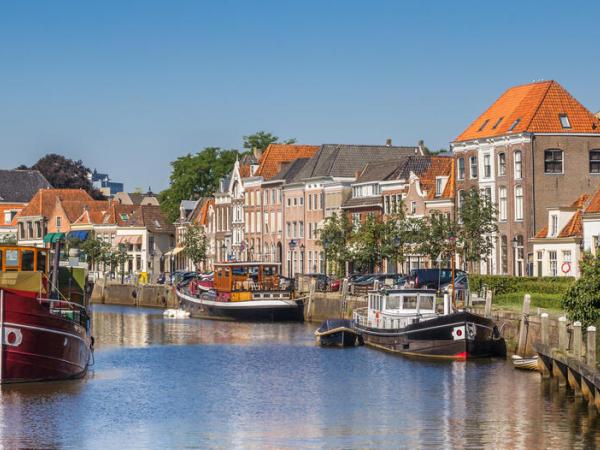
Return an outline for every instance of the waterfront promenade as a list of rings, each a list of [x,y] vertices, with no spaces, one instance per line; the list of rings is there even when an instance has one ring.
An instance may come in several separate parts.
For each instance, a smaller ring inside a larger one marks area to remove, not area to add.
[[[93,325],[97,341],[94,365],[87,378],[76,382],[2,386],[0,408],[0,444],[5,447],[126,448],[452,448],[589,448],[599,445],[597,416],[589,411],[586,402],[565,391],[555,391],[535,373],[515,371],[507,360],[442,363],[401,358],[364,347],[349,349],[322,349],[314,344],[314,324],[247,324],[197,320],[164,320],[161,310],[95,305]]]

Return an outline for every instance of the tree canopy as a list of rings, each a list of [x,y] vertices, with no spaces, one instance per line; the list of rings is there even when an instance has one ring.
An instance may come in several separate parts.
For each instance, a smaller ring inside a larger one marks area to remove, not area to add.
[[[187,227],[184,232],[182,242],[183,240],[184,251],[185,255],[192,260],[197,270],[199,269],[201,264],[205,262],[207,257],[207,251],[208,241],[203,229],[198,224],[194,224]]]
[[[575,283],[570,286],[562,300],[562,306],[566,311],[569,319],[581,321],[584,326],[595,325],[600,319],[600,258],[586,251],[580,263],[581,276]]]
[[[279,142],[279,137],[272,134],[272,133],[264,131],[259,131],[251,135],[243,137],[243,147],[251,151],[257,149],[263,152],[267,148],[269,144]],[[296,142],[296,138],[292,138],[282,142],[285,144],[292,144]]]
[[[93,187],[91,180],[88,176],[91,171],[85,166],[81,160],[76,161],[55,153],[50,153],[39,159],[34,165],[29,168],[23,165],[19,166],[19,169],[27,169],[38,170],[48,181],[54,188],[61,189],[82,189],[88,192],[94,199],[104,199],[102,193]]]
[[[161,192],[159,197],[162,209],[168,216],[171,221],[175,221],[179,214],[179,206],[181,201],[187,199],[198,199],[202,197],[213,195],[218,186],[219,180],[230,172],[236,160],[240,155],[237,150],[228,150],[217,147],[208,147],[195,154],[188,154],[178,158],[171,163],[172,169],[169,188]]]

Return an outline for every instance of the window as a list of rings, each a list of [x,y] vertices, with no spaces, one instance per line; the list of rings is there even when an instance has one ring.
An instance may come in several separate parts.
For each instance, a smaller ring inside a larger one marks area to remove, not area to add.
[[[57,216],[56,219],[56,227],[58,231],[60,231],[61,225],[61,219],[63,219],[59,216]]]
[[[299,223],[299,237],[302,238],[304,237],[304,223],[305,222],[301,221]]]
[[[34,252],[31,250],[23,250],[21,256],[21,270],[24,271],[33,271],[34,269]]]
[[[571,128],[571,125],[568,116],[565,114],[560,114],[559,117],[561,124],[562,128],[567,129]]]
[[[464,202],[465,197],[465,193],[464,190],[459,190],[457,194],[458,205],[457,205],[459,210],[461,209]]]
[[[484,155],[484,177],[486,178],[490,178],[491,176],[491,157],[489,154],[485,154],[487,155]]]
[[[291,237],[291,224],[292,223],[288,222],[286,224],[286,231],[287,237]]]
[[[292,237],[297,237],[297,222],[293,222],[292,227]]]
[[[502,234],[501,239],[501,266],[502,274],[507,274],[508,272],[508,253],[507,236]]]
[[[126,221],[128,220],[128,215],[125,213],[121,213],[120,216],[121,220]]]
[[[522,186],[516,186],[515,189],[515,220],[523,220],[523,190]]]
[[[558,215],[551,215],[551,231],[550,235],[554,237],[558,235]]]
[[[555,251],[549,251],[550,267],[551,276],[557,276],[557,252]]]
[[[521,151],[515,151],[514,154],[514,178],[517,179],[521,179],[522,177],[522,155]]]
[[[501,152],[498,156],[498,176],[504,176],[506,173],[506,154]]]
[[[354,227],[357,228],[360,226],[360,214],[358,213],[353,213],[352,216],[352,222]]]
[[[301,196],[298,200],[300,206],[303,206],[304,204],[304,198],[302,197]]]
[[[506,221],[507,219],[507,188],[505,187],[500,187],[499,190],[499,220],[502,221]]]
[[[537,251],[537,276],[539,277],[543,276],[543,251]]]
[[[296,206],[297,206],[298,202],[298,200],[295,196],[293,199],[293,205]]]
[[[443,179],[441,178],[437,178],[436,181],[436,189],[435,196],[438,197],[442,195],[443,183]]]
[[[287,201],[287,205],[288,207],[291,206],[291,198],[288,198]]]
[[[600,174],[600,150],[598,149],[594,149],[596,150],[591,150],[589,154],[589,169],[590,173],[595,174]]]
[[[478,130],[478,132],[484,131],[483,130],[489,122],[489,119],[486,119],[482,124]]]
[[[458,165],[457,169],[458,173],[457,176],[459,180],[464,180],[465,174],[465,165],[464,158],[459,158],[458,161]]]
[[[500,124],[502,121],[504,117],[500,117],[496,122],[492,128],[492,129],[496,129]]]
[[[547,174],[558,174],[563,173],[563,151],[556,149],[552,149],[544,151],[544,172]]]
[[[510,127],[508,131],[513,131],[518,124],[520,123],[521,119],[519,118],[515,120]]]
[[[470,164],[470,178],[475,179],[473,178],[477,178],[478,174],[478,164],[477,157],[473,156],[469,158]]]
[[[268,205],[269,194],[269,190],[267,189],[265,189],[263,196],[264,196],[263,203],[264,205]]]
[[[569,250],[563,250],[562,253],[563,262],[567,263],[571,263],[571,251]]]
[[[416,214],[417,210],[417,205],[416,201],[411,201],[411,213],[412,215]]]
[[[312,210],[312,194],[309,194],[308,197],[308,210]]]
[[[272,189],[271,192],[271,204],[276,204],[276,197],[277,193],[275,189]]]

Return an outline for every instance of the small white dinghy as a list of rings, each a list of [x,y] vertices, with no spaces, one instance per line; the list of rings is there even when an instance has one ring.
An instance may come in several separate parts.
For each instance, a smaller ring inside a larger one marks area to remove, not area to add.
[[[512,361],[515,368],[523,370],[532,370],[536,371],[540,369],[538,369],[538,356],[536,355],[532,357],[522,357],[518,355],[512,355]]]
[[[173,318],[177,319],[188,318],[190,317],[190,312],[182,310],[183,309],[168,309],[163,312],[163,316],[166,318]]]

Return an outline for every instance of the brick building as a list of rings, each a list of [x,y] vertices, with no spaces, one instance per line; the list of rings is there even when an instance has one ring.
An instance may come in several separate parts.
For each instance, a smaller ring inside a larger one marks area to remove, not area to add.
[[[456,158],[457,209],[464,191],[476,188],[487,194],[497,206],[499,231],[494,238],[495,246],[491,255],[479,268],[482,273],[524,275],[533,273],[534,260],[533,249],[530,239],[547,219],[547,208],[568,204],[584,192],[594,191],[600,184],[600,120],[583,106],[555,81],[542,81],[509,88],[482,114],[461,133],[451,145]]]

